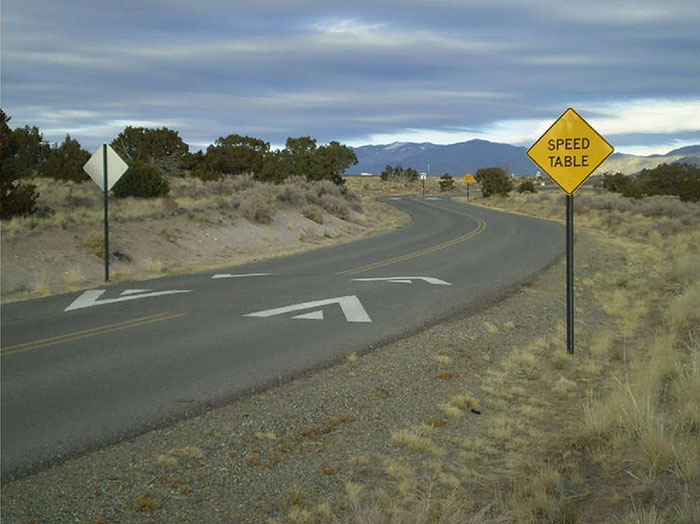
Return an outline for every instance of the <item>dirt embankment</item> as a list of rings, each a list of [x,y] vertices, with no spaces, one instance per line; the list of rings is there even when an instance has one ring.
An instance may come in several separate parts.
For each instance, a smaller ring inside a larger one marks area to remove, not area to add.
[[[111,281],[143,280],[168,274],[189,273],[233,266],[355,240],[401,227],[410,221],[410,217],[390,206],[370,200],[362,202],[351,194],[343,195],[333,184],[300,182],[273,186],[258,183],[246,176],[238,179],[204,184],[195,180],[175,180],[170,198],[148,200],[138,199],[113,200],[110,207]],[[100,285],[104,280],[104,252],[102,208],[99,191],[91,182],[79,185],[58,185],[53,181],[40,181],[39,216],[12,220],[2,224],[2,302],[36,297]]]

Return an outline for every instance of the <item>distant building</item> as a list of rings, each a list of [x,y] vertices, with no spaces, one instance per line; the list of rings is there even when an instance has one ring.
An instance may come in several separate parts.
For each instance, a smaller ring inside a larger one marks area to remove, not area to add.
[[[360,176],[376,176],[371,173],[367,172],[362,172],[361,171]]]

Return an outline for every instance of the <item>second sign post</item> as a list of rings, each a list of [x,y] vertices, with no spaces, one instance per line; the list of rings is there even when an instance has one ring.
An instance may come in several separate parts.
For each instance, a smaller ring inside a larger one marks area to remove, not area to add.
[[[104,197],[104,250],[105,282],[109,281],[109,247],[108,192],[121,177],[128,168],[128,166],[108,144],[104,143],[97,150],[83,167],[84,170],[103,191]]]

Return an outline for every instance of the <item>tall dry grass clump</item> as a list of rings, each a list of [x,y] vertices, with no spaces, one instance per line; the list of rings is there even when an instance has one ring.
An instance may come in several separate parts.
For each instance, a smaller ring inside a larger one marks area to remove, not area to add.
[[[611,373],[609,394],[587,404],[584,418],[578,429],[578,444],[613,479],[627,478],[628,495],[638,506],[650,511],[658,511],[664,521],[677,518],[679,522],[700,522],[700,508],[697,502],[700,492],[700,349],[700,280],[695,280],[668,297],[668,303],[656,313],[660,315],[660,320],[653,330],[640,328],[639,333],[651,332],[648,337],[635,339],[635,353],[629,362]],[[679,270],[671,267],[668,272]]]

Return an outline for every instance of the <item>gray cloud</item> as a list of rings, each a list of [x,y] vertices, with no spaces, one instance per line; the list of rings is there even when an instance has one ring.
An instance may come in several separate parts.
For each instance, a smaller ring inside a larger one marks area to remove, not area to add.
[[[621,144],[634,146],[688,139],[687,123],[677,130],[663,117],[627,119],[613,109],[627,102],[637,112],[671,111],[698,100],[697,29],[700,16],[696,1],[625,1],[507,1],[283,2],[28,2],[5,0],[3,7],[3,107],[14,119],[14,125],[37,124],[52,141],[69,131],[89,147],[112,138],[127,122],[173,126],[192,144],[206,144],[230,132],[253,134],[278,145],[291,135],[309,134],[324,142],[335,139],[357,143],[410,136],[434,137],[438,140],[466,140],[480,134],[493,138],[528,140],[527,127],[512,122],[542,122],[557,116],[569,104],[594,116],[608,109],[613,116],[601,121],[619,136]],[[643,132],[627,136],[626,121],[651,122]]]

